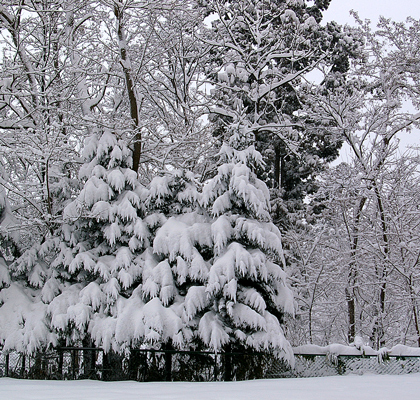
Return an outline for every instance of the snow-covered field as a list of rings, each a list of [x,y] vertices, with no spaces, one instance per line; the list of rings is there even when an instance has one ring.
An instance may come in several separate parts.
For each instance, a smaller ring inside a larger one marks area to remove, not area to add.
[[[420,373],[402,376],[386,375],[373,375],[314,378],[262,380],[239,382],[195,383],[172,382],[146,383],[130,382],[66,381],[41,381],[19,380],[4,378],[0,378],[0,400],[11,400],[144,400],[278,400],[411,400],[420,400]]]

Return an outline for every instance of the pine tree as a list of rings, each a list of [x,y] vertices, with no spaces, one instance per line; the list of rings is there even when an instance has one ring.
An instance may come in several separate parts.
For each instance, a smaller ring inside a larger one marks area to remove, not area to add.
[[[238,350],[251,349],[259,351],[272,351],[292,364],[293,356],[291,348],[284,335],[281,325],[284,313],[293,313],[293,297],[291,291],[287,286],[280,232],[271,221],[270,216],[269,192],[265,183],[256,176],[256,169],[262,165],[262,157],[252,144],[254,139],[252,131],[247,123],[240,120],[230,126],[230,142],[221,147],[220,156],[223,163],[219,166],[217,175],[204,185],[202,202],[211,217],[212,256],[205,291],[207,295],[205,309],[201,313],[198,331],[199,336],[205,345],[217,351],[237,349]]]
[[[3,351],[15,350],[31,354],[40,348],[55,342],[55,338],[49,331],[46,316],[46,305],[39,301],[40,290],[39,285],[39,278],[44,272],[44,266],[34,261],[32,263],[34,268],[31,268],[27,275],[13,269],[13,263],[20,254],[16,242],[17,237],[14,232],[17,222],[12,215],[5,191],[0,186],[0,315],[0,342]]]
[[[149,215],[146,219],[152,219],[157,222],[153,231],[153,246],[144,252],[142,256],[143,273],[142,277],[143,281],[141,294],[144,304],[142,311],[142,319],[144,330],[144,341],[149,345],[167,348],[174,346],[185,349],[190,348],[192,336],[192,325],[188,312],[191,307],[190,303],[191,293],[196,293],[198,285],[203,292],[203,282],[206,278],[208,269],[198,249],[209,245],[209,240],[205,230],[204,217],[197,213],[199,195],[193,174],[184,171],[176,170],[156,178],[149,184],[149,193],[146,201]]]
[[[207,8],[217,16],[212,27],[214,39],[211,43],[215,46],[213,62],[209,69],[209,76],[214,85],[213,100],[216,104],[212,111],[211,120],[215,127],[213,134],[223,142],[229,134],[227,127],[240,114],[246,119],[254,132],[255,146],[262,155],[265,163],[256,173],[272,189],[273,205],[272,215],[277,224],[289,225],[291,213],[302,208],[304,196],[316,190],[315,176],[323,169],[324,165],[337,157],[342,140],[323,125],[322,120],[314,121],[307,118],[301,110],[306,100],[302,91],[307,73],[319,69],[328,70],[330,75],[346,73],[349,64],[348,59],[356,54],[359,43],[351,34],[333,22],[321,27],[322,12],[328,7],[329,1],[314,1],[310,7],[306,1],[266,0],[254,1],[250,0],[230,1],[211,0],[204,2]]]
[[[281,325],[284,313],[293,313],[293,301],[292,294],[286,283],[286,276],[282,268],[284,264],[280,232],[270,221],[269,191],[264,183],[255,175],[255,169],[262,164],[261,156],[250,143],[251,132],[240,123],[233,127],[230,143],[222,147],[220,154],[221,163],[217,175],[206,183],[201,194],[191,174],[179,171],[154,179],[150,185],[147,203],[149,212],[163,222],[154,233],[153,248],[145,251],[142,256],[143,273],[142,296],[144,303],[141,314],[144,325],[145,342],[153,345],[172,346],[188,349],[207,349],[219,351],[252,349],[258,351],[271,351],[292,363],[293,356],[290,346],[284,336]]]
[[[60,245],[60,252],[52,264],[56,276],[52,276],[53,283],[58,280],[66,282],[66,288],[58,295],[44,293],[45,299],[49,304],[52,327],[63,333],[68,331],[67,336],[72,341],[87,334],[91,335],[96,344],[108,350],[112,344],[117,351],[121,342],[116,337],[118,312],[137,289],[141,281],[141,267],[137,260],[138,256],[150,245],[150,233],[148,225],[143,218],[145,210],[143,202],[146,191],[138,182],[137,175],[131,168],[132,161],[131,154],[123,139],[119,139],[115,133],[105,130],[100,137],[92,135],[84,150],[84,155],[87,161],[80,171],[80,177],[87,180],[84,187],[75,201],[69,204],[64,211],[63,239]]]
[[[142,218],[144,214],[143,198],[147,191],[138,183],[137,175],[131,168],[131,153],[124,141],[108,130],[91,135],[84,149],[85,163],[80,170],[79,176],[85,183],[79,195],[64,208],[63,223],[57,231],[25,252],[11,267],[13,278],[12,286],[17,287],[28,296],[28,309],[36,307],[40,309],[37,318],[43,325],[43,331],[33,329],[32,338],[21,345],[18,338],[8,347],[32,352],[46,345],[89,343],[91,338],[107,351],[112,347],[118,351],[123,343],[116,338],[118,312],[135,292],[141,280],[142,269],[136,258],[150,245],[150,233],[148,225]],[[1,308],[2,312],[17,298],[9,295]],[[25,332],[31,328],[28,324],[29,319],[22,318]]]

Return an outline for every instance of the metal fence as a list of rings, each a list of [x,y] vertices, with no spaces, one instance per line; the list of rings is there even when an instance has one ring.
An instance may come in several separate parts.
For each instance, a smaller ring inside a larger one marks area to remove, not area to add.
[[[112,352],[104,353],[102,349],[92,348],[61,348],[33,356],[27,356],[13,352],[6,354],[0,353],[0,375],[17,378],[70,380],[79,379],[152,381],[211,381],[298,377],[314,377],[338,375],[371,373],[382,374],[402,374],[420,372],[420,357],[391,357],[384,359],[376,357],[320,355],[304,355],[300,354],[295,356],[295,368],[291,369],[286,363],[267,354],[259,354],[196,352],[169,350],[134,349],[124,355]]]
[[[34,379],[59,379],[69,380],[80,379],[119,380],[156,381],[206,381],[239,380],[265,378],[274,365],[278,368],[282,362],[269,355],[265,354],[222,353],[167,350],[134,349],[123,355],[113,352],[104,353],[102,349],[92,348],[62,348],[28,357],[19,353],[0,354],[0,376]]]
[[[282,378],[291,377],[316,377],[346,375],[356,374],[360,375],[368,373],[371,374],[379,374],[400,375],[420,372],[420,356],[391,356],[383,358],[376,356],[359,356],[341,355],[337,356],[332,354],[310,355],[299,354],[295,356],[295,368],[284,370],[283,368],[270,370],[270,377]]]

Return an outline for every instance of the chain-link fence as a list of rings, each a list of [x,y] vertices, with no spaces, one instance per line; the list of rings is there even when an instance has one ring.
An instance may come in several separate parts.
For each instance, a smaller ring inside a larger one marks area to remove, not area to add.
[[[197,352],[166,350],[134,349],[123,355],[113,352],[104,353],[102,349],[92,348],[60,348],[31,357],[14,352],[7,354],[0,353],[0,376],[6,376],[15,378],[72,380],[77,379],[159,381],[211,381],[298,377],[314,377],[338,375],[371,373],[382,374],[402,374],[420,372],[420,357],[389,357],[385,359],[376,357],[320,355],[304,355],[300,354],[295,356],[295,368],[291,369],[286,363],[268,354],[257,354]]]
[[[332,354],[314,355],[307,355],[301,354],[295,356],[295,367],[292,369],[284,369],[282,365],[278,368],[274,367],[267,378],[306,377],[315,377],[358,374],[361,375],[366,373],[377,374],[404,375],[404,374],[420,372],[420,357],[416,356],[391,356],[383,358],[376,356],[355,356],[343,355],[337,356]]]

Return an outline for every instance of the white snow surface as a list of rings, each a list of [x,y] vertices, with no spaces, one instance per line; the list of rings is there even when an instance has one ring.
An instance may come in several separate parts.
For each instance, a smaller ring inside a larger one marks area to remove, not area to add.
[[[7,378],[0,378],[0,400],[113,400],[117,399],[132,400],[254,400],[369,400],[393,400],[397,399],[412,400],[418,400],[420,391],[420,374],[398,375],[357,375],[314,378],[295,378],[233,382],[188,383],[182,382],[158,382],[142,383],[129,381],[125,382],[104,382],[84,380],[80,381],[46,381],[18,380]]]

